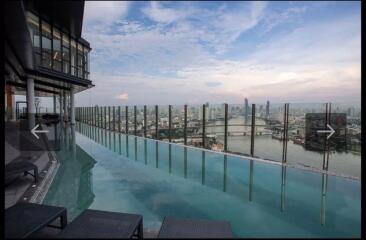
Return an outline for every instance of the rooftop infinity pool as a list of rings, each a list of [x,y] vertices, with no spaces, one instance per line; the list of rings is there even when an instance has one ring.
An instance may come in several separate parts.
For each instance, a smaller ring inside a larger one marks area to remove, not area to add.
[[[75,129],[69,128],[62,131],[61,149],[56,152],[60,165],[43,203],[53,205],[66,206],[70,221],[87,208],[112,211],[143,214],[144,229],[158,231],[164,216],[191,218],[199,218],[230,221],[234,236],[239,237],[361,237],[361,185],[359,181],[264,161],[199,149],[117,133],[83,124],[77,123]]]

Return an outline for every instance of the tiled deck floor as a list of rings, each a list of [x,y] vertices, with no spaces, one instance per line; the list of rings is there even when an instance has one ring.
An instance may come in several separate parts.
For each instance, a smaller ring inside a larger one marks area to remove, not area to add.
[[[21,160],[21,157],[31,157],[31,162],[38,166],[38,170],[40,175],[40,180],[37,184],[41,183],[45,168],[50,160],[47,152],[43,151],[24,151],[20,150],[19,145],[19,139],[20,135],[19,128],[19,122],[9,121],[5,123],[5,165],[13,161],[17,161]],[[23,176],[21,173],[16,179],[16,175],[13,181],[5,187],[5,209],[13,205],[19,201],[26,201],[30,199],[22,199],[22,197],[25,193],[30,187],[37,187],[34,183],[34,179],[31,175]]]

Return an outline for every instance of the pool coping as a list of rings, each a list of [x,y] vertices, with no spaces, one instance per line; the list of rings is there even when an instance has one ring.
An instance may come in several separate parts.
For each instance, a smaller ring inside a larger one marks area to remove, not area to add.
[[[358,181],[362,181],[359,177],[338,173],[333,172],[328,170],[324,170],[309,166],[305,166],[297,164],[293,164],[278,162],[274,160],[270,160],[261,158],[248,156],[244,156],[237,154],[228,152],[216,151],[204,148],[200,148],[192,146],[171,142],[138,136],[124,133],[107,129],[103,129],[103,128],[79,122],[81,124],[107,131],[113,133],[117,133],[125,136],[129,136],[153,141],[168,144],[179,146],[183,148],[187,148],[202,151],[229,156],[239,158],[246,160],[251,160],[271,164],[299,169],[306,171],[313,172],[330,175],[331,176],[342,177],[351,180]],[[82,134],[90,139],[89,137],[85,135],[78,131],[78,133]]]
[[[30,199],[29,202],[34,203],[42,203],[44,198],[46,195],[49,189],[58,170],[60,164],[58,160],[54,151],[50,151],[49,153],[50,165],[47,169],[47,172],[43,180],[39,186],[37,188]]]

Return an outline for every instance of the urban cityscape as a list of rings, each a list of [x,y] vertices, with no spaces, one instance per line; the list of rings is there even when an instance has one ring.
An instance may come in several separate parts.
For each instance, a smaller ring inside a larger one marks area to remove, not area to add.
[[[255,156],[263,159],[281,162],[283,155],[284,117],[284,104],[275,104],[271,106],[270,101],[255,106],[254,136],[252,141],[252,106],[246,98],[243,104],[227,104],[227,123],[225,123],[225,104],[213,105],[206,103],[202,106],[96,106],[76,109],[76,119],[97,126],[114,131],[181,144],[204,148],[216,151],[223,151],[248,156]],[[359,167],[361,163],[361,108],[354,105],[334,104],[330,114],[345,113],[347,116],[347,125],[343,130],[337,129],[342,135],[346,144],[335,144],[330,150],[331,157],[330,164],[330,169],[339,174],[359,178],[360,174]],[[289,156],[287,158],[289,162],[309,167],[321,169],[324,149],[310,149],[306,147],[305,127],[306,121],[305,115],[309,113],[320,113],[325,112],[325,104],[297,104],[290,104],[286,130],[288,133],[286,150]],[[250,148],[251,141],[255,142],[254,154],[252,155]],[[227,125],[227,138],[225,141],[225,125]],[[344,168],[345,161],[349,167]]]
[[[361,94],[361,2],[267,1],[52,1],[21,0],[4,2],[5,37],[4,86],[4,186],[4,239],[33,238],[56,239],[130,239],[290,238],[362,238],[361,156],[363,152]]]

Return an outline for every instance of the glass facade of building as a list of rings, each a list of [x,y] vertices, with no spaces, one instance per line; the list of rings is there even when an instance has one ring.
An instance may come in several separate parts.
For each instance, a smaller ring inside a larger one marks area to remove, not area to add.
[[[71,37],[67,32],[63,32],[58,28],[50,24],[31,12],[27,12],[27,20],[33,45],[35,60],[36,65],[51,69],[55,71],[85,79],[89,79],[90,75],[89,64],[89,55],[90,49],[77,40]]]

